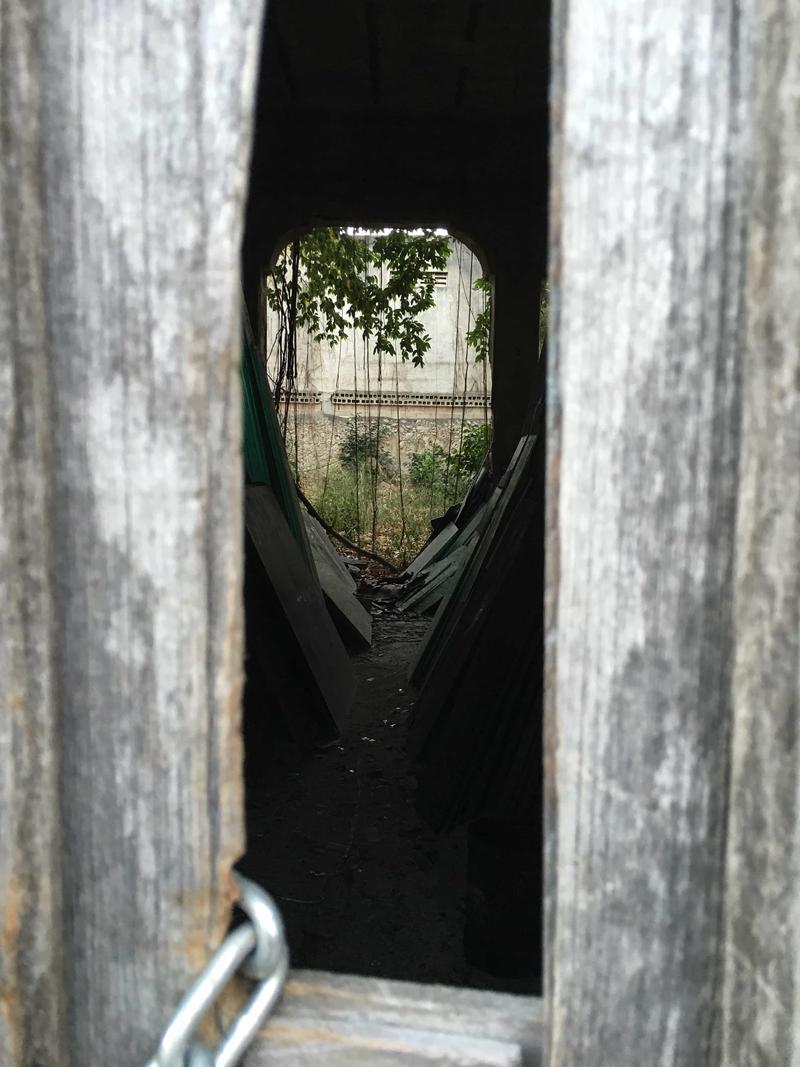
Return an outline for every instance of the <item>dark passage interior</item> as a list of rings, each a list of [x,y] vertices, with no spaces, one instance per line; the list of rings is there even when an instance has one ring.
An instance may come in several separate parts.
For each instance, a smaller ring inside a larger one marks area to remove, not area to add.
[[[262,275],[287,239],[316,225],[445,227],[477,248],[495,287],[492,332],[492,454],[481,478],[454,522],[454,537],[470,536],[464,567],[447,605],[432,619],[400,614],[380,599],[380,584],[361,583],[358,592],[372,614],[372,645],[338,652],[336,626],[316,624],[320,555],[293,496],[292,473],[272,457],[247,454],[246,610],[248,631],[245,712],[248,852],[241,865],[274,893],[286,917],[294,965],[418,980],[535,991],[541,987],[542,649],[544,530],[544,355],[540,354],[539,298],[546,271],[549,7],[520,1],[349,0],[333,5],[316,0],[271,0],[265,22],[243,255],[243,276],[254,367],[263,320]],[[253,378],[244,404],[255,420],[264,401]],[[338,730],[312,711],[315,702],[335,710]],[[274,440],[274,427],[262,425],[263,440]]]
[[[279,899],[295,961],[304,967],[466,985],[469,981],[461,947],[466,871],[466,832],[438,835],[421,820],[415,808],[415,781],[408,765],[406,742],[411,699],[407,679],[407,664],[429,621],[377,617],[371,650],[356,655],[354,665],[358,688],[347,727],[338,743],[302,758],[280,733],[259,749],[268,756],[250,769],[250,802],[248,806],[248,871]]]

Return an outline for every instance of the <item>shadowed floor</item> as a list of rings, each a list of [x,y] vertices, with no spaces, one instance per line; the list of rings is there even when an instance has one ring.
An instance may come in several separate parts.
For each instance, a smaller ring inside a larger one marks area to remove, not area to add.
[[[350,723],[339,743],[301,759],[293,747],[282,741],[263,741],[260,754],[249,751],[248,855],[240,866],[275,896],[285,917],[294,966],[410,980],[472,985],[462,952],[466,863],[466,834],[464,830],[438,837],[421,822],[415,810],[415,786],[405,749],[406,726],[411,702],[406,679],[409,665],[428,621],[385,614],[375,616],[373,648],[353,658],[358,687]]]

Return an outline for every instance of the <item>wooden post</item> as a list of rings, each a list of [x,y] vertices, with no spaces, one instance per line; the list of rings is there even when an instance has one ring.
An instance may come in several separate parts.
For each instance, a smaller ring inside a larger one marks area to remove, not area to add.
[[[4,99],[2,181],[3,238],[2,337],[12,353],[0,372],[1,503],[0,578],[4,608],[0,746],[4,767],[0,870],[5,943],[0,974],[0,1060],[5,1064],[141,1065],[151,1053],[179,997],[224,933],[234,891],[228,871],[243,847],[239,705],[242,664],[238,257],[260,23],[260,4],[243,0],[175,1],[165,6],[135,0],[103,8],[11,0],[0,15]]]
[[[647,1064],[707,1066],[718,1062],[720,989],[723,978],[726,848],[732,711],[730,694],[734,641],[733,582],[743,338],[744,244],[749,38],[758,5],[692,0],[653,5],[649,0],[559,0],[554,25],[551,380],[549,385],[548,646],[548,1034],[550,1067]]]
[[[56,636],[53,623],[54,576],[51,567],[52,540],[49,522],[53,452],[48,418],[51,404],[45,306],[45,221],[40,193],[41,85],[31,68],[36,65],[36,26],[22,2],[0,8],[0,273],[0,1063],[55,1066],[66,1063],[62,941],[60,829],[58,819],[58,733],[53,653]]]
[[[755,55],[752,113],[754,126],[753,189],[749,210],[748,341],[743,371],[743,423],[736,565],[736,650],[733,697],[734,712],[726,900],[726,960],[722,1064],[795,1064],[800,1062],[800,187],[800,13],[795,4],[765,0],[757,5],[760,32]]]

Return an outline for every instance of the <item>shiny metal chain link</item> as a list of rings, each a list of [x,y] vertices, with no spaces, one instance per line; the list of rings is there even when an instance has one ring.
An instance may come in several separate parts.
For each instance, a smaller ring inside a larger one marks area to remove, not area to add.
[[[283,924],[277,907],[271,897],[254,883],[235,873],[240,892],[240,906],[250,920],[230,933],[182,999],[171,1022],[164,1033],[157,1052],[145,1067],[235,1067],[278,1001],[288,974],[289,959]],[[230,1026],[216,1049],[210,1050],[192,1039],[201,1020],[236,973],[241,973],[259,983],[242,1010]]]

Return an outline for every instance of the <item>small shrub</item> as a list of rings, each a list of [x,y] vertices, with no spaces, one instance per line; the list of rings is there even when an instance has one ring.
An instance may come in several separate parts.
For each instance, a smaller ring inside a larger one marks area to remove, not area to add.
[[[339,459],[343,467],[354,469],[362,464],[373,472],[377,469],[378,476],[385,480],[391,479],[394,475],[394,462],[384,443],[390,432],[389,426],[368,418],[349,419],[339,447]]]
[[[431,488],[441,491],[446,483],[451,458],[442,446],[437,443],[430,448],[420,453],[413,453],[410,462],[409,470],[411,482],[414,486]]]
[[[460,472],[464,475],[472,476],[478,472],[489,449],[491,441],[491,431],[489,425],[485,423],[470,423],[465,426],[458,459]]]
[[[446,501],[446,507],[454,502],[480,468],[490,444],[490,428],[484,423],[469,423],[464,426],[460,450],[447,452],[438,442],[426,450],[412,455],[409,472],[412,484],[421,489],[425,487],[431,495]]]
[[[358,541],[365,526],[366,518],[365,502],[360,499],[367,496],[366,487],[362,482],[357,488],[354,470],[349,470],[338,466],[331,469],[326,480],[322,483],[314,482],[307,484],[306,491],[313,504],[325,520],[335,529],[351,540]]]

